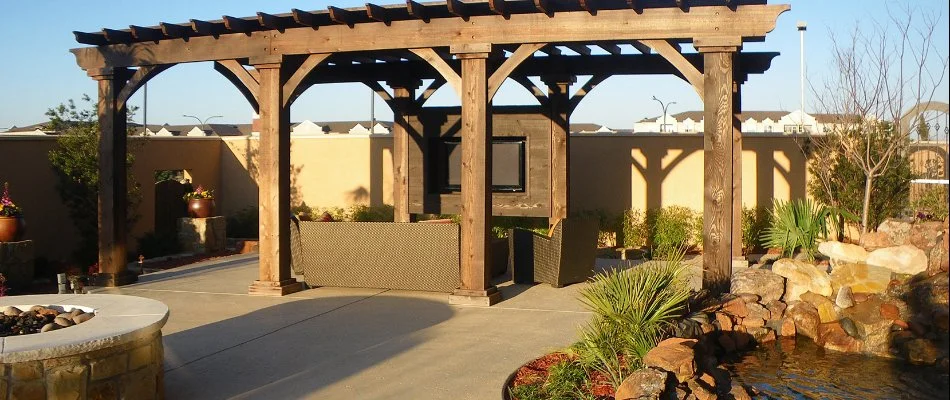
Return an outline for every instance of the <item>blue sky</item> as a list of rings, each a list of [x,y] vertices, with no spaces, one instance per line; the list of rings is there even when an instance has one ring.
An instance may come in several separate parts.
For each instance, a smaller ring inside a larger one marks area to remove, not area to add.
[[[159,2],[122,2],[98,0],[0,0],[0,84],[0,129],[42,122],[47,109],[60,103],[96,92],[95,83],[77,66],[69,48],[82,47],[74,41],[72,30],[97,31],[104,27],[119,29],[132,25],[153,26],[160,21],[184,22],[190,19],[219,19],[222,15],[249,16],[259,11],[274,13],[288,12],[291,8],[323,9],[329,4],[343,7],[362,6],[366,0],[300,1],[276,0],[263,1],[233,0],[226,1],[166,0]],[[791,110],[799,108],[799,37],[794,24],[800,20],[807,21],[806,54],[810,82],[818,82],[829,70],[830,37],[847,35],[856,25],[888,20],[888,8],[899,13],[904,3],[885,0],[852,0],[818,1],[792,1],[792,10],[780,16],[777,26],[764,43],[747,44],[745,50],[782,52],[765,75],[752,76],[743,89],[743,107],[747,110]],[[149,83],[148,123],[190,123],[196,120],[181,116],[187,114],[204,118],[221,115],[210,122],[248,123],[253,111],[236,89],[206,63],[178,65],[162,74]],[[651,99],[656,96],[666,102],[675,101],[669,108],[670,113],[702,109],[701,101],[689,85],[676,77],[612,77],[596,88],[573,114],[572,121],[600,123],[615,128],[629,128],[639,119],[660,114],[659,104]],[[307,91],[292,107],[292,120],[348,120],[369,118],[371,93],[365,86],[358,84],[317,85]],[[911,6],[940,14],[940,29],[937,34],[937,47],[945,58],[948,47],[948,3],[944,0],[908,1]],[[495,104],[533,104],[534,100],[518,85],[508,83],[495,98]],[[429,103],[435,105],[458,104],[457,97],[450,87],[444,86]],[[376,100],[377,119],[392,119],[391,113],[382,101]],[[936,97],[945,102],[948,98],[946,78]],[[131,99],[131,104],[142,105],[142,90]],[[379,0],[377,4],[389,4],[395,1]],[[141,122],[141,111],[135,119]]]

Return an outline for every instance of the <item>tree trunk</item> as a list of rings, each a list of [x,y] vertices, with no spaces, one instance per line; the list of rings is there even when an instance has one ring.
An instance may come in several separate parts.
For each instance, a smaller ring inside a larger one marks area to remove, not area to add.
[[[866,176],[866,183],[864,199],[863,204],[861,226],[862,232],[861,230],[862,235],[869,232],[868,221],[869,217],[870,199],[871,192],[872,188],[873,178],[872,176]]]

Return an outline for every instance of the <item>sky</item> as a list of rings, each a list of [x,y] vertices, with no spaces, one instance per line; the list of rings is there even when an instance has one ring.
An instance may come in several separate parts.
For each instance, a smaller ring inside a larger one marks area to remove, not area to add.
[[[258,1],[242,0],[214,1],[186,0],[164,0],[160,2],[123,2],[99,0],[0,0],[0,130],[47,121],[44,111],[70,99],[78,100],[85,94],[95,96],[96,84],[77,65],[69,49],[86,46],[76,43],[72,31],[94,32],[106,28],[121,29],[130,25],[155,26],[161,21],[177,23],[195,19],[213,20],[225,15],[240,17],[253,15],[257,12],[284,13],[291,9],[318,10],[330,5],[342,7],[361,7],[366,0],[299,1],[279,0]],[[889,12],[899,13],[905,4],[929,13],[937,13],[940,21],[935,46],[945,58],[948,50],[948,2],[944,0],[840,0],[830,1],[808,0],[770,3],[791,3],[793,9],[779,16],[776,28],[763,43],[745,44],[744,51],[774,51],[782,53],[764,75],[752,75],[743,87],[743,110],[794,110],[799,108],[799,34],[796,29],[796,22],[805,21],[808,25],[805,40],[808,85],[818,85],[830,70],[831,37],[845,37],[857,26],[867,27],[876,22],[887,22]],[[207,62],[175,66],[156,77],[148,85],[148,124],[188,124],[203,120],[213,123],[249,123],[254,112],[237,90]],[[667,104],[670,115],[684,111],[703,110],[701,100],[686,82],[671,76],[614,76],[602,83],[577,107],[571,121],[596,123],[617,129],[629,129],[638,119],[661,116],[660,104],[653,100],[654,95]],[[375,101],[376,119],[391,120],[392,112],[363,84],[330,84],[311,87],[293,105],[290,116],[293,121],[369,120],[371,101]],[[537,104],[521,86],[508,81],[495,97],[494,104]],[[444,85],[426,105],[458,105],[458,98],[449,85]],[[935,100],[948,101],[947,78],[936,93]],[[143,106],[143,91],[139,89],[129,104]],[[810,90],[806,90],[806,111],[814,96]],[[399,2],[395,0],[377,0],[382,5]],[[141,124],[143,115],[140,111],[133,119]],[[585,77],[578,77],[578,86],[585,81]],[[627,45],[623,52],[635,52]]]

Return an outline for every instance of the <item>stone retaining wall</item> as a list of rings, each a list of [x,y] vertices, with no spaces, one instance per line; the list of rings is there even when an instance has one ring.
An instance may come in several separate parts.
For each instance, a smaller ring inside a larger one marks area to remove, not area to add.
[[[157,331],[147,337],[117,346],[100,349],[77,355],[41,360],[2,364],[2,378],[0,382],[0,399],[42,400],[79,399],[127,399],[146,400],[163,398],[163,348],[161,331]]]

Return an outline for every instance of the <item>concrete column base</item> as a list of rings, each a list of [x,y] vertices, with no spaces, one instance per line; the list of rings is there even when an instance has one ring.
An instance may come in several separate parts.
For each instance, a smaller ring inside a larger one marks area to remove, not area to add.
[[[479,306],[487,307],[496,304],[502,300],[502,294],[498,291],[496,287],[492,286],[485,290],[470,290],[458,289],[449,296],[449,304],[452,305]]]
[[[301,291],[303,290],[303,283],[299,282],[295,279],[288,279],[281,281],[265,281],[255,280],[249,287],[248,294],[256,296],[272,296],[277,297]]]

